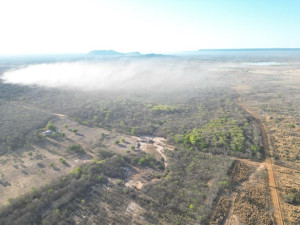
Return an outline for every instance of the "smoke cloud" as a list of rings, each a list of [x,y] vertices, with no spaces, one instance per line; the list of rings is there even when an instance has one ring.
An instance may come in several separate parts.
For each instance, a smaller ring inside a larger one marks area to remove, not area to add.
[[[191,60],[161,59],[141,60],[143,59],[129,60],[114,59],[93,62],[85,61],[77,62],[44,64],[30,65],[24,68],[5,72],[1,78],[3,82],[15,84],[28,85],[36,85],[46,87],[79,89],[84,91],[103,90],[116,90],[158,88],[176,88],[194,86],[204,86],[208,84],[206,77],[208,69],[206,64]]]

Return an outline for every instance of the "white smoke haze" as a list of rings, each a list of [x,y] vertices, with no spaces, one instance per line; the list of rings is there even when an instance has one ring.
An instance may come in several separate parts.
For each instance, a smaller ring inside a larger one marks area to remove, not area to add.
[[[161,60],[156,59],[154,60],[117,60],[93,62],[88,62],[84,61],[80,62],[41,64],[33,65],[20,69],[5,72],[1,77],[3,82],[15,84],[28,85],[36,85],[45,87],[60,88],[77,89],[85,91],[104,90],[116,90],[158,88],[178,88],[193,85],[203,86],[207,85],[207,81],[205,77],[207,70],[205,65],[194,61],[184,61],[163,59]]]

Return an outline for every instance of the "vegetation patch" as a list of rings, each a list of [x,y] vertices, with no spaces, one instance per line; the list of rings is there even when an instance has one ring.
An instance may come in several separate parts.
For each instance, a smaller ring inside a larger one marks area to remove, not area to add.
[[[74,144],[76,145],[72,145],[68,147],[68,151],[80,154],[84,154],[85,152],[83,148],[82,148],[80,144]]]
[[[169,224],[178,224],[180,220],[182,224],[198,224],[196,223],[206,224],[211,211],[212,204],[220,189],[223,187],[217,183],[221,182],[227,178],[226,173],[232,162],[230,159],[223,156],[213,156],[212,154],[199,152],[192,152],[188,150],[180,150],[168,153],[169,161],[168,172],[163,180],[156,184],[147,186],[145,189],[145,193],[155,199],[155,202],[150,209],[157,212],[158,218],[162,219]],[[212,185],[208,185],[209,181],[213,179],[215,180]],[[159,222],[155,219],[154,224]]]
[[[245,139],[244,133],[243,126],[240,125],[234,120],[226,118],[218,118],[212,120],[207,124],[200,128],[196,128],[191,132],[184,135],[175,135],[175,140],[179,143],[181,143],[193,149],[205,151],[211,147],[224,148],[228,153],[232,153],[234,151],[242,152],[244,149],[244,143]]]
[[[51,122],[51,121],[47,123],[46,128],[48,130],[56,131],[56,129],[57,129],[55,125]]]
[[[154,112],[159,114],[164,113],[171,113],[175,112],[176,108],[174,106],[162,105],[161,104],[153,106],[151,104],[147,106],[148,108]]]

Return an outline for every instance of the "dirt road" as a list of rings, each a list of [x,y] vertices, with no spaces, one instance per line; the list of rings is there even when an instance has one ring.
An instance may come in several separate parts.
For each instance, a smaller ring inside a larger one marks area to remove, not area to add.
[[[58,117],[64,117],[72,120],[71,118],[66,115],[62,114],[60,114],[48,111],[49,110],[39,108],[34,106],[21,104],[13,102],[11,102],[9,103],[17,106],[20,106],[26,109],[31,110],[32,110],[40,112],[47,114],[51,114]]]
[[[270,190],[270,194],[274,210],[274,215],[276,222],[277,225],[284,225],[283,217],[278,191],[277,183],[276,183],[274,171],[273,164],[271,157],[272,151],[271,153],[269,141],[264,124],[263,123],[258,114],[255,113],[249,109],[246,105],[242,103],[242,100],[240,96],[237,101],[240,106],[252,116],[255,118],[259,125],[262,134],[263,144],[265,151],[265,161],[264,163],[266,167],[268,175],[268,181]]]

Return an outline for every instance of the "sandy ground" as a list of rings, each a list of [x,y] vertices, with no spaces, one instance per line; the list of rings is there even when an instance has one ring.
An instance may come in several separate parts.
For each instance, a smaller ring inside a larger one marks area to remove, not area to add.
[[[272,149],[271,151],[269,142],[270,143],[269,139],[265,130],[265,126],[262,122],[259,116],[255,113],[243,103],[240,97],[238,99],[238,104],[258,121],[261,131],[262,135],[264,148],[265,152],[265,161],[264,163],[267,170],[268,176],[268,181],[270,192],[271,199],[273,204],[274,211],[274,215],[277,225],[282,225],[284,224],[283,219],[283,214],[281,206],[280,197],[278,191],[278,186],[275,177],[273,162],[271,158],[273,154]]]
[[[125,152],[130,149],[130,145],[136,146],[136,138],[99,128],[92,128],[80,125],[69,118],[64,116],[59,116],[53,120],[53,124],[67,136],[56,139],[47,137],[38,145],[33,145],[28,149],[19,149],[16,153],[0,156],[0,205],[5,205],[9,203],[8,199],[17,197],[36,188],[38,188],[52,181],[69,173],[77,167],[84,163],[88,162],[96,155],[99,148],[106,149],[122,154],[129,154]],[[84,150],[86,154],[76,154],[68,151],[68,147],[74,144],[80,144]],[[114,140],[119,140],[124,137],[126,143],[114,144]],[[77,134],[70,131],[75,128],[79,131]],[[66,165],[60,161],[60,157],[66,160]],[[63,128],[66,123],[69,128]],[[106,137],[101,137],[103,132]]]
[[[57,117],[52,122],[59,130],[65,133],[65,137],[53,138],[45,137],[43,141],[37,145],[30,146],[30,149],[19,149],[17,153],[0,156],[0,169],[1,173],[0,188],[0,205],[4,205],[8,204],[10,198],[15,198],[34,189],[45,185],[58,178],[68,174],[80,165],[88,162],[95,157],[98,149],[104,149],[126,155],[128,150],[133,154],[139,151],[143,151],[155,155],[159,161],[162,157],[167,168],[167,158],[165,154],[166,149],[171,150],[174,147],[166,144],[166,139],[159,137],[138,137],[125,135],[99,128],[93,128],[80,125],[64,115],[56,115]],[[142,170],[138,168],[133,168],[129,173],[129,178],[124,185],[141,189],[145,184],[160,180],[153,178],[153,169],[146,169]],[[68,152],[68,147],[75,144],[80,144],[84,150],[86,154],[76,154]],[[138,142],[141,144],[140,148],[133,151],[129,147],[136,146]],[[125,137],[125,142],[122,142],[118,145],[113,142]],[[72,132],[72,129],[78,129],[78,134]],[[61,157],[66,161],[65,165],[60,161]]]
[[[145,152],[149,154],[155,155],[159,161],[162,157],[164,160],[165,169],[168,165],[167,160],[167,156],[165,155],[165,151],[167,150],[169,151],[174,149],[174,147],[170,145],[166,144],[167,139],[160,137],[143,136],[141,137],[133,137],[131,138],[136,138],[137,142],[141,144],[140,145],[139,150]],[[126,186],[130,187],[134,187],[138,189],[144,188],[142,187],[147,184],[152,183],[159,181],[160,180],[153,177],[154,170],[149,168],[145,169],[133,168],[133,169],[129,171],[129,178],[125,183]]]
[[[286,195],[292,190],[298,190],[300,193],[300,153],[299,149],[300,143],[300,122],[299,118],[300,100],[300,62],[294,62],[283,65],[273,66],[249,66],[242,68],[239,65],[231,69],[231,73],[234,80],[233,85],[237,91],[243,96],[243,102],[254,112],[258,114],[264,125],[268,138],[269,146],[271,150],[271,159],[273,162],[273,172],[277,185],[277,191],[281,207],[283,224],[300,224],[300,206],[288,203],[284,201]],[[294,128],[289,127],[290,123],[294,125]]]

